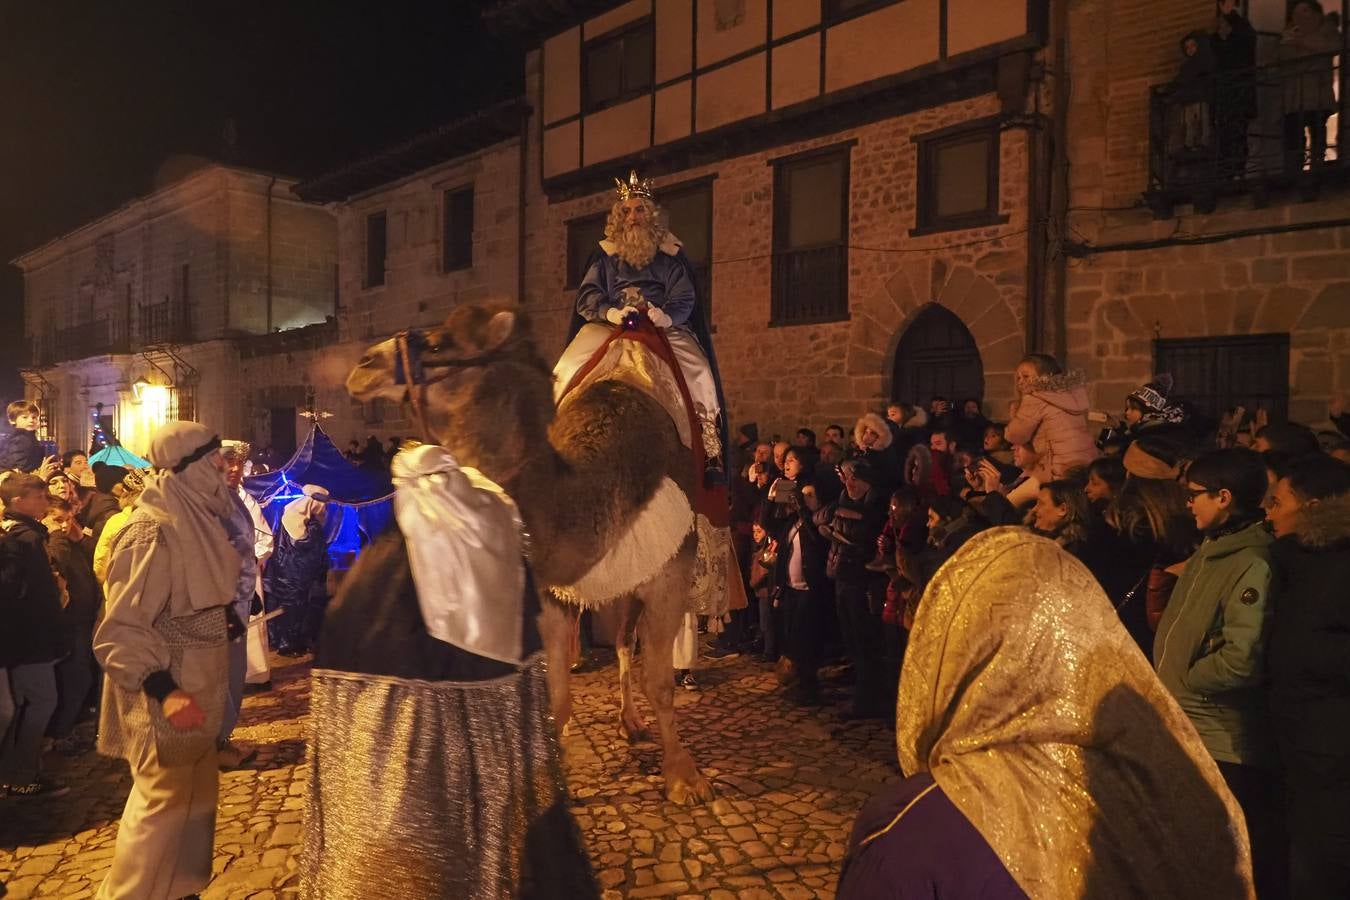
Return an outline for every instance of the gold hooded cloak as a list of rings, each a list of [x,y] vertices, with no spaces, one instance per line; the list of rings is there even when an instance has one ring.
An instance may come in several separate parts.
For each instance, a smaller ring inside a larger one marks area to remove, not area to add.
[[[1191,725],[1130,638],[1096,580],[1081,563],[1052,542],[1017,528],[996,528],[975,536],[936,573],[920,604],[906,654],[897,707],[897,746],[904,773],[930,772],[943,791],[987,841],[1020,886],[1031,898],[1124,897],[1172,898],[1254,898],[1247,836],[1240,810]]]

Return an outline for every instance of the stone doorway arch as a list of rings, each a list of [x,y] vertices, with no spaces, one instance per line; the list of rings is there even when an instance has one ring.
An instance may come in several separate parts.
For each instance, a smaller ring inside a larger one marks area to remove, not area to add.
[[[984,366],[978,347],[970,332],[960,318],[941,305],[934,303],[922,308],[903,331],[895,353],[892,380],[891,399],[926,406],[932,396],[944,396],[955,406],[969,396],[983,400],[984,386]]]

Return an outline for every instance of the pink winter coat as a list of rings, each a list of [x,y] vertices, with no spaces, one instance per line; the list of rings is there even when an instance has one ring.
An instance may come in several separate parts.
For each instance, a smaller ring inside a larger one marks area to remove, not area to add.
[[[1005,438],[1012,444],[1030,444],[1039,455],[1039,462],[1031,474],[1041,483],[1065,477],[1072,468],[1090,463],[1098,454],[1085,417],[1090,408],[1085,377],[1079,371],[1071,371],[1060,375],[1043,376],[1032,383],[1030,392],[1023,395],[1016,413],[1005,429]]]

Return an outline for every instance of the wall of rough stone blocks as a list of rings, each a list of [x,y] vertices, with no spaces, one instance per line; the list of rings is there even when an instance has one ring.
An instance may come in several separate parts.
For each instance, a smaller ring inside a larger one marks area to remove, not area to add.
[[[1153,339],[1272,333],[1290,334],[1290,419],[1310,423],[1325,422],[1330,395],[1350,390],[1350,227],[1245,237],[1214,244],[1103,254],[1080,261],[1070,268],[1068,306],[1070,362],[1084,368],[1092,380],[1096,408],[1119,411],[1128,392],[1151,376],[1153,369]],[[1309,211],[1298,206],[1262,211],[1262,217],[1280,217]],[[1177,390],[1184,395],[1187,385],[1177,384]]]
[[[790,434],[803,424],[820,430],[830,422],[852,423],[862,412],[881,409],[890,398],[895,349],[906,325],[925,304],[936,301],[953,309],[971,331],[985,360],[987,409],[1001,416],[1012,393],[1012,370],[1024,351],[1027,202],[1027,136],[1017,128],[1002,132],[1000,210],[1010,217],[1005,225],[916,237],[907,234],[915,225],[917,135],[997,113],[998,98],[988,95],[662,177],[666,185],[713,174],[713,230],[712,303],[716,345],[732,426],[755,420],[762,435]],[[773,186],[772,158],[853,139],[850,167],[849,320],[834,323],[769,327]],[[554,358],[561,353],[575,295],[565,285],[567,221],[608,208],[614,197],[607,193],[552,204],[531,196],[527,258],[527,306],[541,350]]]
[[[338,213],[340,320],[343,338],[363,339],[385,335],[410,326],[421,327],[440,323],[452,308],[462,303],[513,300],[518,292],[518,256],[519,165],[518,142],[509,140],[341,204]],[[447,272],[442,267],[443,192],[472,185],[474,194],[473,266]],[[387,215],[387,258],[385,284],[375,287],[365,287],[366,223],[369,215],[382,211]]]

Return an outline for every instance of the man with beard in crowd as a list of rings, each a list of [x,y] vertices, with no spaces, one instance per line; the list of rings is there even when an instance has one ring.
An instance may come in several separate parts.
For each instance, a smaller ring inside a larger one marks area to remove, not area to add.
[[[655,203],[651,183],[632,172],[627,183],[616,180],[618,198],[611,209],[602,241],[590,260],[578,294],[569,345],[554,370],[556,395],[559,400],[575,376],[626,318],[639,313],[639,305],[646,305],[643,314],[666,335],[679,366],[701,427],[704,452],[710,463],[719,466],[723,453],[722,392],[703,311],[699,301],[694,273],[678,238],[668,230],[664,211]]]

